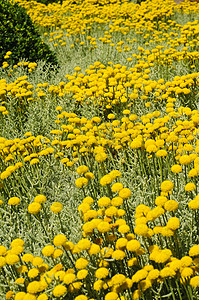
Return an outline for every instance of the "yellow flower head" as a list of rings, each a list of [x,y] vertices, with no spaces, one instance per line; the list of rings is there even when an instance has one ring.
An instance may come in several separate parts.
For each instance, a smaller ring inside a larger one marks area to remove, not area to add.
[[[28,212],[32,214],[38,214],[41,210],[41,204],[36,202],[31,202],[33,203],[29,204],[28,208]]]
[[[56,297],[60,297],[64,295],[67,291],[67,288],[63,285],[60,284],[56,286],[55,287],[53,290],[53,296]]]
[[[103,267],[102,267],[98,269],[97,269],[95,273],[95,277],[99,279],[102,279],[107,277],[109,273],[108,269]]]
[[[104,162],[107,158],[107,154],[104,152],[99,152],[101,153],[97,153],[95,157],[95,160],[99,163],[100,163]]]
[[[90,170],[89,169],[87,166],[83,165],[82,165],[78,167],[76,171],[79,175],[82,175]]]
[[[41,203],[45,203],[47,199],[45,195],[38,195],[34,198],[34,202]]]
[[[66,236],[63,234],[59,234],[55,236],[53,240],[53,244],[57,247],[65,245],[64,244],[67,240]]]
[[[126,199],[130,197],[131,195],[131,190],[127,188],[124,188],[120,190],[119,193],[119,197],[123,198],[121,199]]]
[[[81,177],[79,178],[75,181],[75,185],[79,188],[81,188],[86,185],[88,185],[88,179],[84,178],[85,177]]]
[[[8,204],[12,206],[17,205],[21,204],[20,203],[20,199],[17,197],[12,197],[8,200]]]
[[[50,208],[52,212],[56,214],[62,211],[63,207],[63,205],[59,202],[53,202]]]
[[[190,182],[191,183],[187,183],[185,186],[185,191],[187,192],[192,191],[196,189],[196,185],[195,184]]]
[[[174,185],[171,181],[167,180],[166,180],[162,182],[161,185],[161,191],[164,192],[168,192],[172,190],[174,186]]]
[[[76,260],[75,267],[80,270],[85,269],[87,266],[89,262],[88,261],[86,258],[80,258]]]

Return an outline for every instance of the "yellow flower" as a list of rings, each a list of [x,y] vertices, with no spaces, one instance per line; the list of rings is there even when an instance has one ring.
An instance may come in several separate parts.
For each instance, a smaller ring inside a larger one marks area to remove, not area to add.
[[[123,203],[123,199],[120,197],[114,197],[111,201],[111,205],[117,207],[122,205]]]
[[[78,167],[76,171],[78,174],[78,175],[82,175],[90,170],[89,169],[86,165],[82,165]]]
[[[53,240],[53,244],[57,247],[65,245],[64,244],[67,240],[66,236],[62,234],[59,234],[55,236]]]
[[[111,113],[112,114],[108,114],[108,116],[107,116],[109,120],[115,119],[115,115]]]
[[[159,157],[166,157],[167,155],[167,151],[162,149],[160,151],[159,149],[156,153],[156,156]]]
[[[100,246],[96,244],[92,244],[89,250],[88,251],[89,254],[92,255],[98,254],[100,251]]]
[[[169,260],[169,259],[171,256],[172,255],[171,250],[167,249],[163,249],[165,250],[156,250],[152,251],[152,253],[150,255],[150,259],[156,262],[157,263],[164,263]]]
[[[155,204],[158,206],[164,206],[164,205],[168,200],[166,197],[162,196],[158,196],[155,200]]]
[[[25,249],[21,246],[15,246],[11,248],[12,249],[7,252],[10,254],[14,254],[18,255],[22,253],[24,250]]]
[[[180,222],[178,218],[177,217],[173,217],[169,219],[166,226],[170,229],[173,230],[177,230],[180,226]]]
[[[187,192],[192,191],[196,189],[196,187],[194,183],[187,183],[185,186],[185,191]]]
[[[89,180],[94,178],[95,177],[93,173],[91,172],[87,172],[84,174],[85,178]]]
[[[187,277],[191,277],[193,274],[193,269],[189,267],[185,267],[181,270],[180,274],[181,272],[181,276],[187,278]]]
[[[103,197],[99,199],[98,202],[98,206],[101,207],[106,207],[110,205],[111,203],[111,202],[110,198],[106,197]]]
[[[34,258],[35,257],[31,254],[27,253],[22,256],[22,261],[29,263],[27,262],[32,262]]]
[[[164,209],[168,211],[173,211],[177,210],[179,205],[177,201],[173,200],[168,200],[164,205]]]
[[[179,159],[180,164],[183,165],[187,165],[191,163],[191,159],[189,155],[182,155]]]
[[[190,202],[188,204],[189,208],[194,210],[199,209],[199,195],[198,195],[194,198],[196,199],[190,200]]]
[[[37,298],[37,300],[48,300],[48,298],[47,294],[44,293],[40,294]]]
[[[189,256],[185,256],[181,258],[180,262],[182,267],[187,267],[192,265],[193,261],[191,257]]]
[[[149,272],[147,278],[150,280],[154,280],[158,278],[160,274],[160,271],[158,269],[154,269],[150,271]]]
[[[91,243],[90,240],[86,239],[81,239],[77,244],[78,247],[82,250],[87,250],[91,247]]]
[[[102,267],[98,269],[97,269],[95,273],[95,277],[99,279],[102,279],[107,277],[109,273],[108,269],[103,267]]]
[[[26,294],[25,292],[17,292],[14,299],[16,300],[20,300],[24,299],[24,298]]]
[[[143,236],[147,236],[149,228],[148,227],[146,224],[139,224],[135,226],[134,230],[135,234]]]
[[[136,149],[141,148],[142,144],[142,140],[141,140],[137,138],[135,138],[131,143],[130,145],[131,149]]]
[[[39,266],[43,263],[43,259],[41,257],[37,256],[38,257],[34,257],[32,261],[32,265],[35,266]]]
[[[63,108],[61,106],[57,106],[56,109],[57,111],[61,111]]]
[[[107,158],[107,156],[105,152],[99,152],[101,153],[97,153],[95,157],[95,160],[99,163],[100,163],[104,162]]]
[[[53,258],[57,258],[61,256],[62,254],[63,256],[64,251],[61,249],[55,249],[52,255]]]
[[[127,250],[131,252],[135,252],[141,248],[140,242],[136,240],[131,240],[129,241],[128,241],[126,246]]]
[[[4,298],[9,299],[13,299],[15,294],[15,292],[14,292],[10,290],[11,291],[9,291],[6,293],[6,297]]]
[[[142,269],[138,271],[132,276],[132,281],[134,282],[138,282],[146,278],[148,274],[148,272],[146,270]]]
[[[56,214],[62,211],[63,207],[63,205],[59,202],[53,202],[50,208],[52,212]]]
[[[37,268],[33,268],[28,271],[28,276],[29,278],[33,278],[37,277],[38,273],[39,275],[39,270]]]
[[[120,171],[116,170],[112,170],[109,174],[112,178],[112,181],[118,177],[122,177],[120,176],[122,175]]]
[[[134,258],[129,259],[127,264],[128,264],[129,267],[131,267],[135,265],[138,265],[138,261],[137,258],[134,257]]]
[[[78,281],[79,282],[74,282],[70,285],[69,286],[68,288],[70,293],[74,293],[80,290],[80,289],[83,284],[82,282]]]
[[[67,288],[63,285],[60,284],[56,286],[53,290],[53,296],[57,297],[61,297],[62,296],[67,292]]]
[[[86,204],[91,205],[94,201],[92,197],[86,197],[83,199],[83,203],[88,203]]]
[[[33,281],[29,283],[27,287],[27,292],[31,294],[35,294],[39,292],[40,291],[41,285],[39,281]]]
[[[103,288],[104,281],[100,280],[98,280],[94,283],[93,288],[94,290],[99,291]]]
[[[82,69],[78,66],[73,69],[77,72],[80,72],[81,70]]]
[[[78,271],[77,276],[78,279],[81,280],[87,277],[88,273],[89,272],[85,269],[81,269],[83,270]]]
[[[107,185],[111,183],[113,181],[111,176],[108,174],[106,175],[104,175],[100,180],[100,184],[103,186]]]
[[[90,219],[97,218],[98,214],[97,211],[93,210],[88,210],[84,215],[84,220],[85,222],[89,220]]]
[[[42,250],[42,254],[46,257],[48,257],[52,255],[55,249],[53,245],[46,245]]]
[[[6,265],[6,259],[2,256],[0,256],[0,268],[1,268]]]
[[[125,234],[130,231],[130,227],[126,224],[123,224],[118,227],[118,232]]]
[[[76,260],[75,266],[76,268],[82,270],[80,269],[85,269],[87,267],[88,263],[89,263],[87,259],[83,258],[80,258]]]
[[[111,188],[112,191],[114,192],[118,192],[123,189],[123,184],[118,182],[119,183],[114,183]]]
[[[119,238],[116,242],[115,247],[116,245],[116,249],[121,249],[121,250],[125,249],[128,241],[126,238]]]
[[[105,210],[105,215],[109,217],[112,217],[117,215],[117,213],[118,209],[114,206],[111,206]]]
[[[172,190],[174,186],[174,185],[171,181],[167,180],[166,180],[162,182],[161,185],[161,191],[164,192],[168,192]]]
[[[28,212],[32,214],[36,214],[40,212],[41,210],[41,204],[36,202],[32,202],[34,203],[29,204],[28,208]]]
[[[1,245],[0,246],[0,256],[2,256],[6,254],[7,250],[5,246]]]
[[[102,222],[99,223],[97,227],[98,231],[102,233],[109,232],[111,229],[111,227],[109,223],[107,222],[102,221]]]
[[[75,274],[71,273],[69,273],[65,275],[63,281],[64,283],[68,285],[74,282],[76,278]]]
[[[199,254],[199,245],[194,245],[194,247],[193,245],[189,251],[189,256],[198,256]]]
[[[156,145],[152,144],[150,145],[146,148],[146,150],[149,154],[150,153],[156,152],[158,148],[157,149]]]
[[[120,260],[124,259],[126,255],[124,251],[120,250],[115,250],[112,254],[112,258],[116,260]]]
[[[110,292],[106,294],[105,299],[106,300],[117,300],[118,298],[118,294],[115,292]]]
[[[78,206],[78,211],[83,213],[84,214],[88,211],[90,210],[90,205],[88,203],[84,203],[84,202]]]
[[[33,165],[38,163],[39,161],[39,159],[35,158],[30,161],[30,165]]]
[[[88,185],[88,180],[86,178],[82,177],[79,178],[75,181],[75,185],[79,188],[81,188],[86,185]]]
[[[38,195],[34,198],[34,202],[41,203],[39,204],[44,203],[45,203],[47,199],[46,196],[42,195]]]
[[[190,170],[188,174],[189,179],[190,178],[198,176],[198,171],[194,168]]]
[[[132,299],[135,300],[141,299],[140,298],[142,294],[142,291],[140,290],[135,290],[133,293]]]
[[[123,198],[121,199],[126,199],[130,197],[131,195],[131,190],[127,188],[124,188],[120,190],[119,193],[119,197]]]
[[[173,269],[169,267],[166,267],[161,270],[160,271],[160,276],[163,278],[169,277],[173,277],[177,274],[176,273]]]
[[[8,204],[10,205],[14,205],[12,206],[20,204],[20,199],[17,197],[12,197],[8,200]]]
[[[190,281],[190,285],[194,288],[195,288],[199,287],[199,276],[195,276],[191,278]]]
[[[88,297],[84,295],[80,295],[74,298],[76,299],[73,300],[88,300]]]

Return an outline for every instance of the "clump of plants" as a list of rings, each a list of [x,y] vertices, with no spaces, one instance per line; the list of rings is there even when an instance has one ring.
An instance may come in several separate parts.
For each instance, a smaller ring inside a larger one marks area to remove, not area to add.
[[[8,51],[12,51],[12,56],[11,63],[13,64],[17,63],[21,58],[26,59],[31,62],[42,60],[53,65],[58,65],[57,59],[55,53],[51,51],[48,45],[43,42],[36,28],[31,19],[27,14],[25,9],[21,7],[17,4],[12,4],[8,1],[4,1],[0,0],[0,65],[5,61],[5,56]]]

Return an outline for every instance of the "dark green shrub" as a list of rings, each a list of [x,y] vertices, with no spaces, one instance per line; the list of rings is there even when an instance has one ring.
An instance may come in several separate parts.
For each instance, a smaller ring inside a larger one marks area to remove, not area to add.
[[[141,2],[147,1],[145,0],[137,0],[136,4],[137,2],[137,4],[141,4]]]
[[[5,60],[4,57],[7,51],[12,51],[12,63],[15,64],[22,58],[24,58],[31,62],[35,62],[41,60],[45,61],[53,65],[57,65],[57,61],[55,53],[50,50],[49,46],[44,43],[43,42],[36,28],[31,19],[27,14],[25,9],[16,4],[12,5],[8,0],[0,0],[0,65]]]
[[[47,5],[53,3],[58,3],[62,4],[63,0],[34,0],[34,1]],[[29,1],[33,1],[31,0],[26,0]]]

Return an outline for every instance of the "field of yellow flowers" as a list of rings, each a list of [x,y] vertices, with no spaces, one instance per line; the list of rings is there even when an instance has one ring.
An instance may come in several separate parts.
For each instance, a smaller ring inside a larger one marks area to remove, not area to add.
[[[178,5],[171,0],[147,0],[139,5],[132,1],[108,0],[71,0],[45,5],[34,1],[14,0],[23,6],[38,28],[43,39],[56,53],[59,61],[59,69],[53,68],[43,62],[29,62],[22,59],[16,65],[12,65],[12,51],[8,51],[0,71],[0,299],[31,300],[59,299],[64,300],[165,300],[199,300],[199,98],[199,3],[185,1]]]

